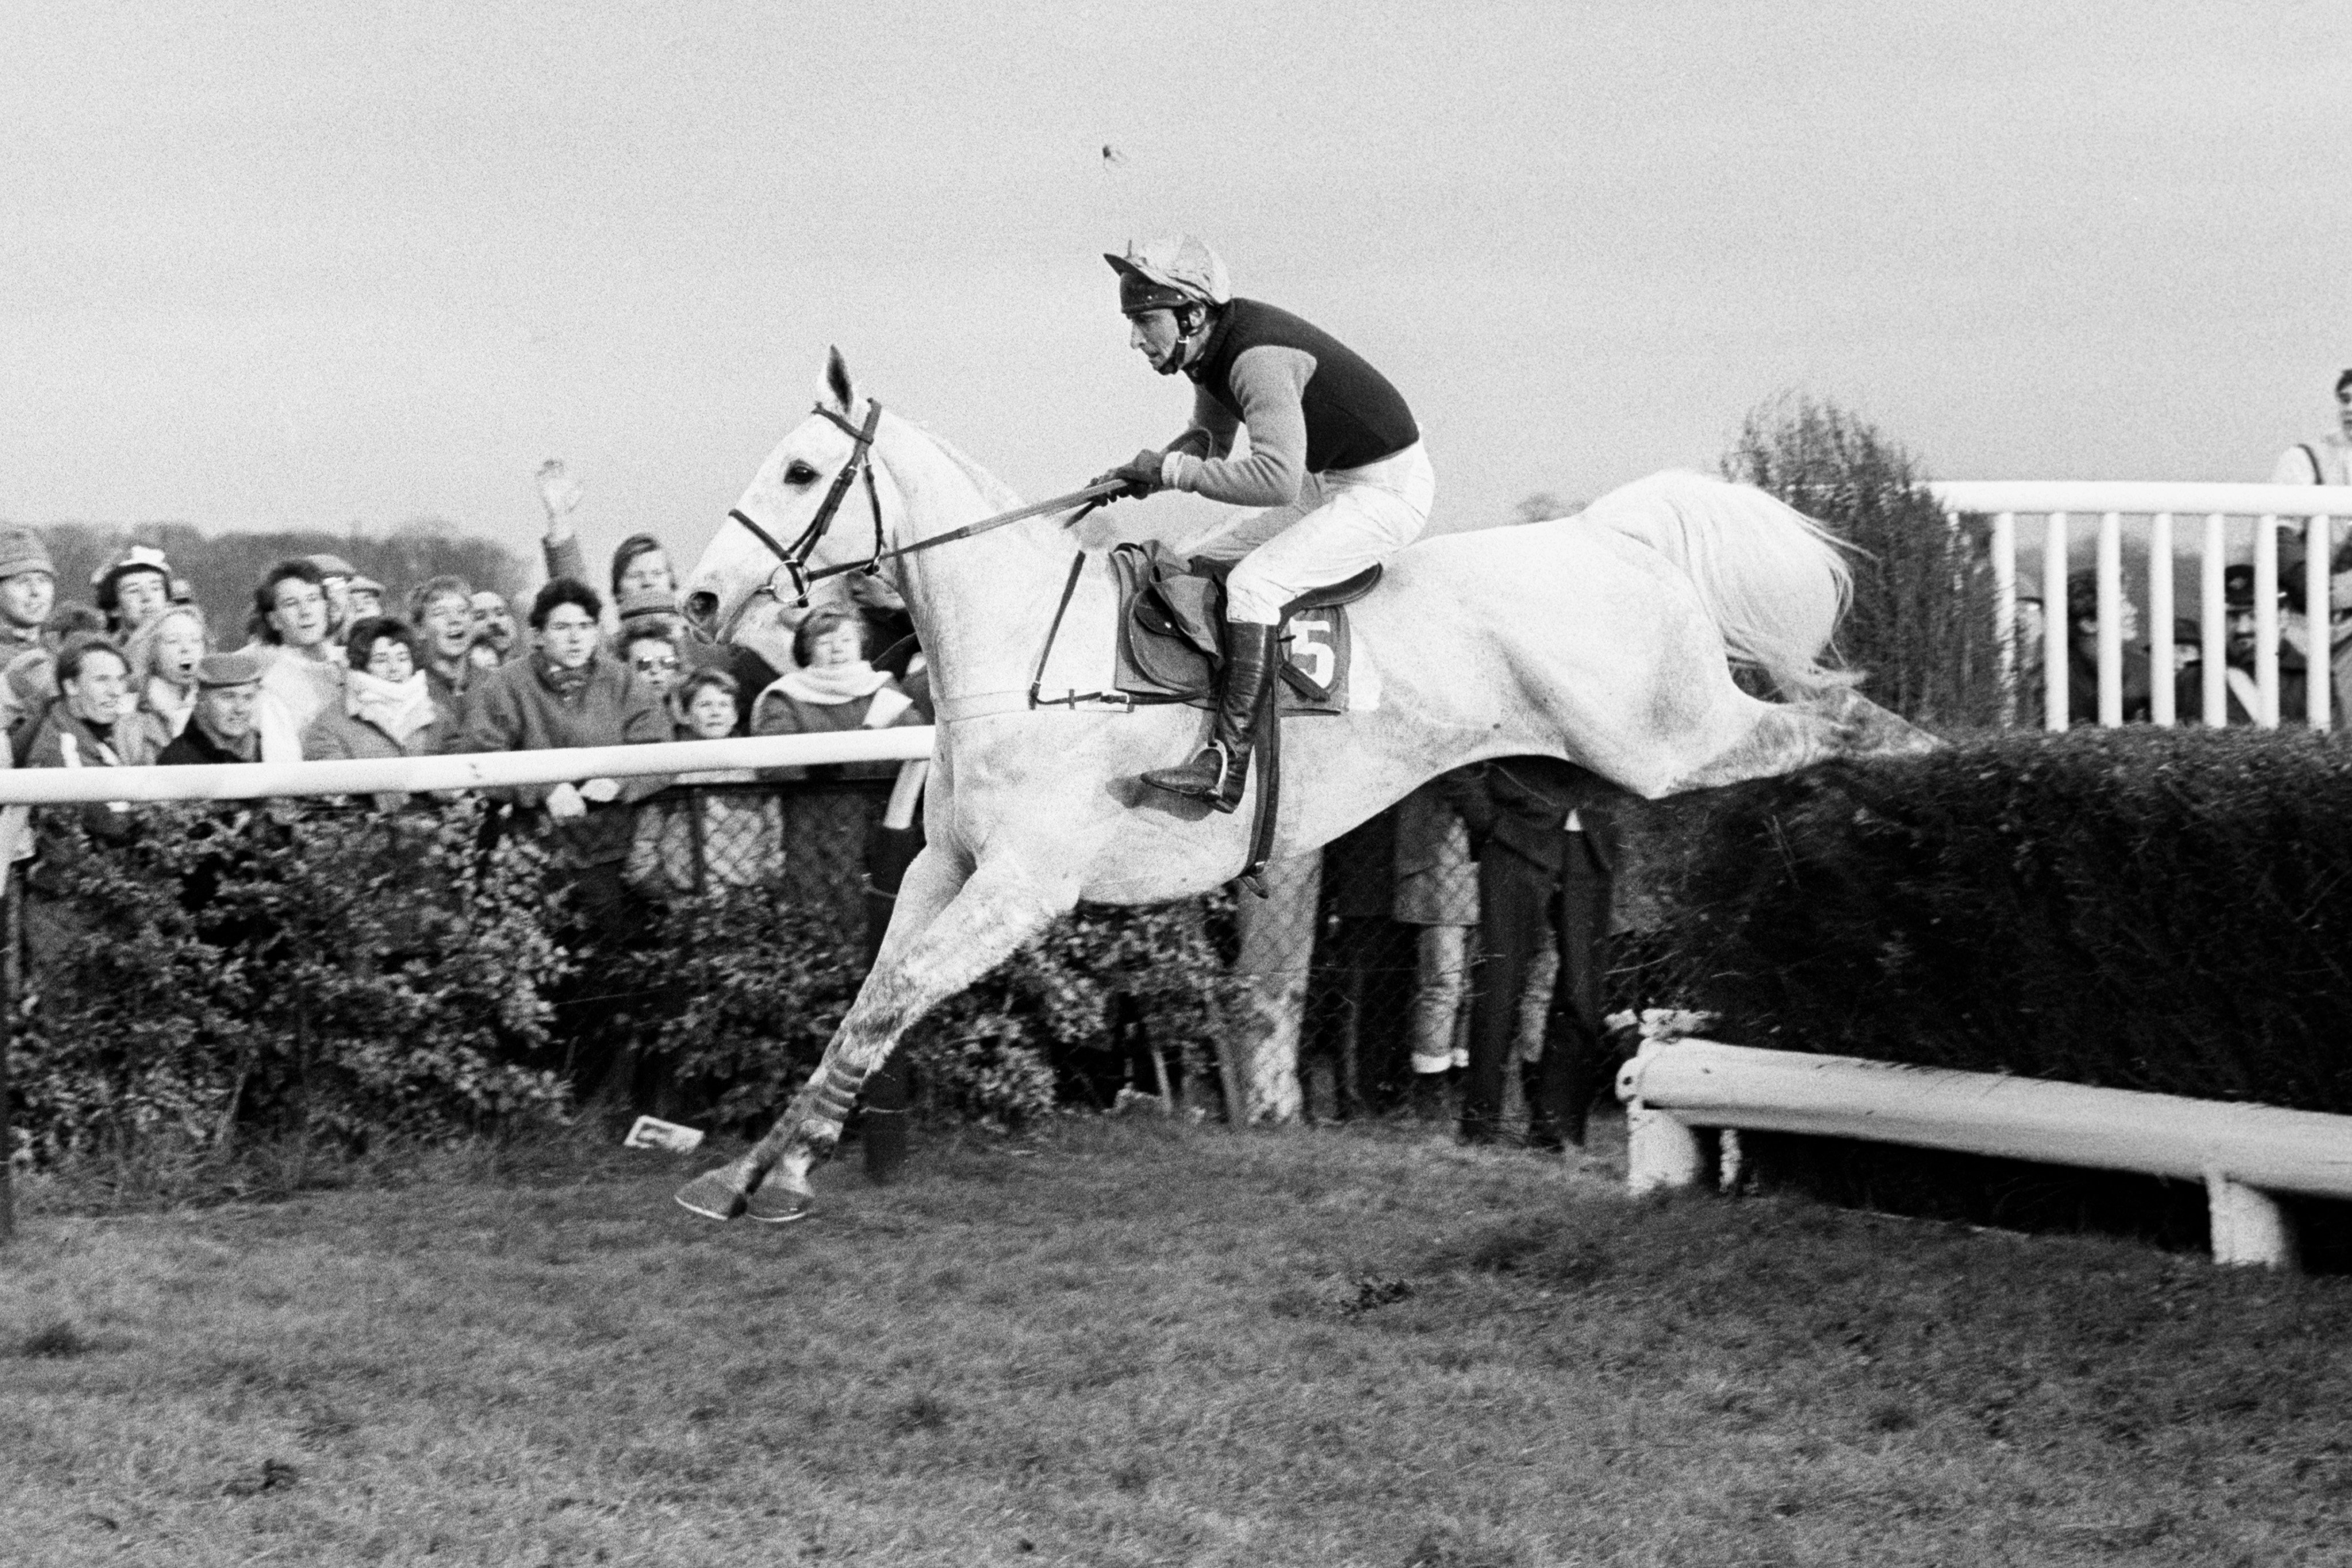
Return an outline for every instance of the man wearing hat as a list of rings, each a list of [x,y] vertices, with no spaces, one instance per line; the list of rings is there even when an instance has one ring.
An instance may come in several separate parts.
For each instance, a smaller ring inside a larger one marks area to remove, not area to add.
[[[0,669],[13,668],[21,658],[30,664],[53,658],[56,640],[47,629],[55,605],[55,571],[52,558],[39,536],[26,528],[0,528]],[[0,730],[12,729],[29,709],[22,690],[40,685],[40,678],[28,672],[24,679],[0,684]]]
[[[171,605],[171,580],[169,564],[162,550],[144,546],[132,546],[112,562],[91,576],[94,602],[107,619],[109,631],[119,638],[127,638],[161,616]]]
[[[203,765],[257,762],[260,758],[260,738],[255,715],[262,672],[261,661],[250,653],[207,653],[198,664],[196,674],[198,691],[194,710],[186,727],[157,758],[157,765]]]
[[[2229,567],[2223,575],[2226,618],[2225,722],[2232,726],[2255,724],[2260,712],[2259,687],[2255,674],[2256,601],[2253,567],[2243,563]],[[2300,562],[2281,559],[2277,597],[2280,628],[2278,713],[2283,724],[2294,724],[2305,714],[2307,677],[2304,659],[2287,635],[2302,605]],[[2176,708],[2185,723],[2203,720],[2201,667],[2191,664],[2176,678]]]
[[[350,578],[347,587],[347,611],[350,623],[355,625],[359,621],[383,616],[386,590],[381,582],[363,575]]]
[[[1103,477],[1126,480],[1130,497],[1173,488],[1259,510],[1204,543],[1202,554],[1235,563],[1227,580],[1220,698],[1209,743],[1189,764],[1144,773],[1145,783],[1233,811],[1242,797],[1251,741],[1276,663],[1279,623],[1285,605],[1312,589],[1338,583],[1395,555],[1424,530],[1433,497],[1433,476],[1416,421],[1397,389],[1365,360],[1323,330],[1278,308],[1233,295],[1223,261],[1199,238],[1181,235],[1129,246],[1125,255],[1104,256],[1119,277],[1120,309],[1131,322],[1130,343],[1160,375],[1184,374],[1195,386],[1191,424],[1168,448],[1145,451]],[[1249,455],[1230,456],[1236,434],[1247,427]]]

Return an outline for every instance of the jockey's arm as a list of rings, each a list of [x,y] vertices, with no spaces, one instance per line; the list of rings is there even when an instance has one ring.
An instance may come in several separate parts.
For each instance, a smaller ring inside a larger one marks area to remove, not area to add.
[[[1317,368],[1314,357],[1296,349],[1268,345],[1250,349],[1235,361],[1229,377],[1250,436],[1250,453],[1245,458],[1205,458],[1172,449],[1162,461],[1162,484],[1232,505],[1265,507],[1287,505],[1297,497],[1306,476],[1307,430],[1302,402],[1304,388]],[[1225,439],[1212,450],[1231,450],[1231,421]],[[1213,402],[1202,393],[1198,403],[1213,407]]]
[[[1192,419],[1185,431],[1163,449],[1163,454],[1180,454],[1200,459],[1222,458],[1231,452],[1240,423],[1203,390],[1195,389]]]

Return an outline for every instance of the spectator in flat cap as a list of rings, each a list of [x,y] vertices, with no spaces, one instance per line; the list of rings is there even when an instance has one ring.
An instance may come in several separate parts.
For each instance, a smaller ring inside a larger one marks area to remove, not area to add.
[[[2243,563],[2229,567],[2223,575],[2226,614],[2225,724],[2235,726],[2256,724],[2261,706],[2256,672],[2256,600],[2253,567]],[[2301,608],[2300,569],[2281,561],[2276,601],[2282,632],[2278,679],[2279,717],[2291,724],[2305,712],[2307,675],[2303,659],[2284,633],[2294,612]],[[2176,712],[2184,723],[2202,719],[2201,669],[2193,667],[2176,677]]]
[[[48,630],[55,606],[55,570],[49,552],[38,535],[25,528],[0,528],[0,666],[10,665],[25,655],[37,655],[45,662],[54,657],[54,636]],[[0,687],[0,729],[14,731],[31,711],[18,695],[18,683],[11,682]],[[53,675],[45,683],[53,687]]]
[[[146,546],[132,546],[112,562],[91,575],[92,596],[100,612],[106,616],[108,632],[119,639],[127,638],[159,617],[171,602],[171,577],[168,560],[161,550]]]
[[[384,603],[387,591],[383,584],[371,578],[362,575],[351,578],[347,588],[348,613],[354,623],[359,620],[382,616],[385,613]]]
[[[45,635],[55,604],[55,566],[44,541],[29,528],[10,528],[0,530],[0,664],[28,649],[50,646]]]
[[[319,714],[341,698],[344,672],[340,648],[329,641],[330,611],[320,573],[309,559],[292,559],[275,565],[256,589],[253,625],[257,639],[245,650],[257,656],[262,665],[261,696],[256,711],[265,761],[300,760],[302,733]]]
[[[260,738],[255,720],[263,669],[261,661],[250,653],[208,653],[199,663],[196,674],[197,698],[190,723],[156,759],[161,766],[209,765],[255,762],[261,759]]]
[[[208,650],[207,628],[202,610],[195,605],[170,605],[163,614],[128,640],[124,650],[130,661],[138,713],[149,728],[152,748],[159,752],[185,729],[197,700],[197,667]]]

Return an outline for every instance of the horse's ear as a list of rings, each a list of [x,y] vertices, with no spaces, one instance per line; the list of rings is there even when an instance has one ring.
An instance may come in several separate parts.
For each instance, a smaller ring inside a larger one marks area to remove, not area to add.
[[[826,388],[841,413],[846,415],[852,413],[855,397],[855,392],[845,362],[838,347],[829,348],[825,377]]]

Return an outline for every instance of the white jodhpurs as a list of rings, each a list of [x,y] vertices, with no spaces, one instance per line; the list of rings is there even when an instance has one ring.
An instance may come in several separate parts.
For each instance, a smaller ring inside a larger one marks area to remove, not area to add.
[[[1230,622],[1277,625],[1284,606],[1310,590],[1336,583],[1391,557],[1418,538],[1427,525],[1433,497],[1433,472],[1422,444],[1417,443],[1376,464],[1307,476],[1296,502],[1250,516],[1205,540],[1195,552],[1213,560],[1238,560],[1228,580],[1226,616]]]

